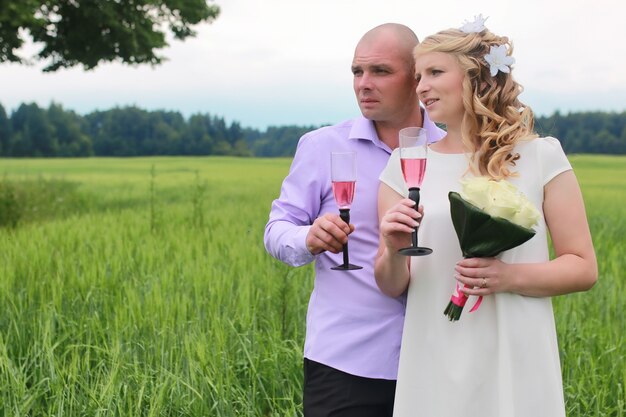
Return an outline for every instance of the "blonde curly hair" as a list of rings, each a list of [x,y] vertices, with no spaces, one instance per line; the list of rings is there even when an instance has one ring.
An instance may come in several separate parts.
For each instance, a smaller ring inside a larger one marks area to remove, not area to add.
[[[524,89],[515,81],[510,73],[498,72],[495,76],[491,76],[489,66],[483,57],[490,52],[490,46],[506,45],[510,55],[513,49],[512,44],[507,37],[497,36],[486,29],[477,33],[466,33],[457,29],[448,29],[427,37],[414,49],[414,58],[429,52],[441,52],[451,54],[456,58],[466,75],[463,81],[463,103],[465,111],[461,128],[463,145],[466,151],[471,154],[470,169],[476,174],[487,175],[495,179],[501,179],[516,175],[511,169],[520,157],[513,149],[519,141],[533,139],[538,136],[534,132],[534,118],[532,110],[519,101],[518,97]]]

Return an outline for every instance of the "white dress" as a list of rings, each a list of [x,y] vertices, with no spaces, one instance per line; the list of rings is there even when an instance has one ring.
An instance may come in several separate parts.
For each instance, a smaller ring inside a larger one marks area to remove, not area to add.
[[[560,417],[565,415],[559,354],[551,298],[538,298],[509,293],[500,293],[485,297],[479,309],[470,313],[476,298],[470,297],[458,322],[450,322],[443,312],[455,288],[454,267],[462,256],[450,215],[448,192],[460,190],[459,179],[466,173],[468,162],[464,154],[443,154],[430,150],[419,203],[424,206],[424,219],[419,230],[419,244],[434,249],[431,255],[412,258],[410,280],[400,360],[394,417]],[[555,138],[541,138],[518,145],[516,150],[521,156],[514,170],[521,175],[510,179],[541,211],[544,185],[557,175],[572,168],[559,143]],[[536,228],[536,235],[525,244],[501,254],[500,258],[507,263],[537,263],[549,260],[545,219],[541,218]],[[380,179],[403,195],[408,194],[400,169],[399,154],[396,149]]]

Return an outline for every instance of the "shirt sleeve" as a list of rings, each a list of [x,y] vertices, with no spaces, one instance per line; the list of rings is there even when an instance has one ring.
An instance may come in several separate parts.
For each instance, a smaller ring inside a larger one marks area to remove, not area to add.
[[[550,137],[540,138],[540,156],[542,172],[542,178],[544,186],[559,174],[572,169],[571,165],[565,153],[562,148],[560,143],[556,138]]]
[[[306,246],[306,237],[313,221],[317,218],[321,204],[322,186],[327,180],[329,162],[321,158],[318,151],[310,138],[305,135],[300,140],[288,175],[283,181],[279,198],[273,201],[264,235],[264,242],[266,250],[275,258],[291,266],[300,266],[310,263],[315,259]]]
[[[392,153],[385,168],[383,170],[379,177],[380,181],[384,183],[403,196],[408,196],[408,190],[402,174],[400,160],[399,149],[395,149]]]

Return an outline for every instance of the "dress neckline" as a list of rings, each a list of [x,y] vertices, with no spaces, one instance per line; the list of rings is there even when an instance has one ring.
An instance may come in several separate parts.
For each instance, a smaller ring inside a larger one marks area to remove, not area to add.
[[[464,156],[468,155],[468,154],[464,152],[460,152],[450,153],[442,152],[432,149],[432,147],[430,145],[428,148],[428,154],[434,154],[444,156]]]

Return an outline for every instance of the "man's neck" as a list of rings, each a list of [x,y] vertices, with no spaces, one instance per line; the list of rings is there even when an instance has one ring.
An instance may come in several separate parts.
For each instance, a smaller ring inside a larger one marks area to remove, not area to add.
[[[410,117],[399,123],[386,122],[374,121],[374,126],[376,130],[379,140],[386,144],[392,150],[399,146],[399,131],[406,127],[423,127],[423,120],[424,120],[421,109]]]

